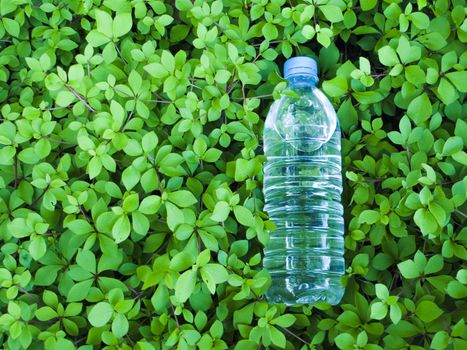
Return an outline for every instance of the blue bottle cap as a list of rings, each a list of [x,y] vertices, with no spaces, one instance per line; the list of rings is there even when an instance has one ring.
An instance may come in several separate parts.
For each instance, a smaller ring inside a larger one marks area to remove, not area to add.
[[[287,60],[284,65],[284,76],[286,79],[291,76],[302,75],[307,76],[311,76],[313,79],[318,80],[318,71],[317,62],[313,59],[309,57],[305,56],[299,56],[297,57],[293,57]]]

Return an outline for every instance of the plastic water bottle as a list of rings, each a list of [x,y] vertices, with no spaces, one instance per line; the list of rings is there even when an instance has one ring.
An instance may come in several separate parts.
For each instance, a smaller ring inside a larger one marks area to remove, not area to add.
[[[281,98],[273,103],[267,116],[264,133],[264,150],[267,160],[264,167],[264,182],[265,210],[276,227],[270,234],[270,241],[265,249],[264,266],[271,274],[272,282],[266,296],[271,303],[300,304],[322,301],[337,305],[345,292],[340,280],[345,271],[343,236],[344,232],[343,209],[341,202],[342,184],[340,142],[340,129],[336,114],[329,100],[316,86],[318,80],[316,61],[308,57],[294,57],[285,62],[284,75],[289,83]]]

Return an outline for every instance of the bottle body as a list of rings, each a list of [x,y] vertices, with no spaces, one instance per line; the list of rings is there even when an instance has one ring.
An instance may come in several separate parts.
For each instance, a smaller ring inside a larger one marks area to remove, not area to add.
[[[342,186],[340,140],[341,136],[336,114],[331,104],[322,92],[315,87],[313,81],[307,81],[307,77],[297,77],[289,80],[289,90],[293,94],[284,94],[281,99],[274,102],[267,116],[264,133],[264,151],[267,160],[264,167],[264,182],[265,210],[276,227],[270,234],[270,241],[264,251],[264,266],[270,273],[273,282],[266,295],[270,302],[290,304],[324,301],[336,305],[343,296],[344,290],[341,283],[341,278],[345,271],[343,235],[344,231],[343,208],[341,201]]]

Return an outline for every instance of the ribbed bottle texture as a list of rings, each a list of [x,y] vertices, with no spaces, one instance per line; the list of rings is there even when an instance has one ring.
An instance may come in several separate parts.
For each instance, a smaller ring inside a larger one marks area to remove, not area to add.
[[[265,249],[264,266],[271,274],[272,284],[267,293],[267,298],[270,302],[292,304],[325,301],[331,304],[337,304],[343,296],[344,290],[341,283],[341,277],[345,271],[343,232],[344,234],[343,208],[341,201],[342,186],[340,140],[340,130],[335,112],[327,99],[305,75],[289,78],[289,88],[295,95],[287,94],[273,104],[267,117],[264,133],[264,149],[267,160],[264,167],[264,183],[265,209],[277,228],[270,233],[270,242]]]

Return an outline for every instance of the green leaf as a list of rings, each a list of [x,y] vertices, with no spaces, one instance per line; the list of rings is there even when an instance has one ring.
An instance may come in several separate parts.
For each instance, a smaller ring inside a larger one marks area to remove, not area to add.
[[[377,4],[377,0],[360,0],[360,5],[362,10],[364,11],[368,11],[374,8]]]
[[[128,333],[129,327],[129,323],[127,319],[124,314],[118,313],[117,313],[112,323],[111,330],[112,328],[112,333],[118,338],[122,338]]]
[[[176,206],[169,202],[164,205],[166,205],[167,213],[167,224],[169,228],[173,231],[175,231],[175,230],[179,225],[184,223],[184,216],[182,211]]]
[[[390,305],[390,318],[393,323],[396,324],[401,320],[402,314],[401,310],[398,304],[392,304],[394,305]]]
[[[234,207],[234,213],[235,217],[239,223],[245,226],[254,226],[255,224],[255,220],[250,210],[245,207],[238,205]]]
[[[413,121],[418,125],[426,121],[432,114],[432,105],[426,93],[422,93],[422,94],[411,101],[408,107],[407,114]]]
[[[266,23],[262,28],[262,33],[266,39],[266,40],[271,41],[277,38],[278,36],[278,32],[275,26],[271,23]]]
[[[412,279],[417,277],[420,276],[420,272],[417,265],[411,260],[407,260],[402,262],[397,265],[403,277],[407,279]]]
[[[142,147],[145,152],[149,152],[155,149],[158,143],[158,138],[154,131],[147,133],[143,136],[142,141]]]
[[[286,338],[284,334],[276,328],[274,327],[269,327],[270,332],[271,336],[271,340],[274,345],[280,348],[285,348],[286,346]]]
[[[128,191],[130,190],[137,185],[140,180],[140,174],[138,170],[134,167],[130,166],[123,171],[122,176],[122,182],[125,187]]]
[[[450,281],[446,289],[447,292],[450,297],[457,299],[462,299],[467,297],[467,287],[458,281]]]
[[[427,300],[422,300],[417,306],[415,312],[418,318],[425,322],[430,322],[434,320],[443,314],[443,312],[436,304],[432,302]]]
[[[69,106],[71,103],[75,101],[75,96],[69,91],[61,91],[57,94],[56,101],[58,106],[65,107]]]
[[[302,29],[302,33],[305,38],[309,40],[313,38],[314,37],[316,32],[314,27],[310,25],[306,24]]]
[[[231,209],[229,203],[222,201],[216,203],[213,213],[211,216],[211,219],[218,222],[221,222],[225,221],[228,217],[230,213]]]
[[[255,64],[251,63],[246,63],[239,65],[237,68],[239,77],[243,84],[258,84],[261,79],[261,75],[259,73],[258,75],[259,69]]]
[[[348,86],[346,78],[342,76],[338,76],[330,80],[323,82],[323,89],[326,94],[332,97],[340,97],[346,94],[348,90]]]
[[[440,33],[436,32],[432,32],[418,37],[417,40],[430,50],[437,51],[441,49],[447,45],[447,41],[442,37]]]
[[[447,348],[449,343],[450,338],[448,333],[443,330],[441,330],[436,333],[432,339],[431,344],[431,349],[438,350],[443,350]]]
[[[40,236],[37,236],[32,239],[31,238],[31,242],[29,246],[29,252],[34,260],[38,260],[46,253],[47,247],[46,243],[44,238]]]
[[[411,14],[410,13],[409,17],[414,25],[418,28],[421,29],[426,29],[428,28],[430,24],[430,21],[429,16],[422,12],[415,12]]]
[[[106,36],[106,37],[111,38],[112,36],[112,17],[107,12],[99,10],[96,10],[95,13],[97,28],[98,31]]]
[[[287,328],[288,327],[292,326],[296,321],[296,317],[294,315],[290,314],[284,314],[272,320],[271,323],[272,324],[278,325],[278,326]]]
[[[139,211],[144,214],[151,215],[156,213],[159,209],[161,205],[161,199],[159,196],[155,195],[151,195],[146,197],[141,201],[141,203],[139,207]]]
[[[334,5],[321,5],[318,7],[320,11],[321,10],[327,20],[328,20],[332,23],[343,21],[344,18],[342,12],[340,8]]]
[[[348,133],[352,127],[357,125],[358,118],[358,114],[353,105],[352,104],[351,98],[347,98],[341,105],[337,112],[338,118],[339,118],[339,122],[341,127],[344,132]]]
[[[177,280],[175,286],[175,296],[178,301],[182,303],[186,301],[190,297],[194,290],[196,283],[196,271],[190,270],[185,271]]]
[[[182,251],[178,253],[171,259],[169,266],[170,269],[178,272],[183,271],[187,269],[192,266],[194,262],[194,258],[188,253],[186,251]]]
[[[113,21],[112,26],[112,32],[114,37],[118,38],[126,34],[131,30],[132,26],[132,18],[131,13],[126,12],[124,13],[118,13]]]
[[[373,319],[380,320],[384,319],[386,316],[388,311],[388,307],[385,303],[381,302],[376,302],[371,305],[371,313],[370,317]]]
[[[438,254],[431,257],[428,261],[425,267],[424,272],[426,274],[432,274],[438,272],[443,269],[444,263],[443,257],[442,256]]]
[[[338,335],[337,335],[335,339],[334,338],[335,343],[339,349],[345,349],[345,350],[349,349],[353,349],[353,347],[355,343],[355,339],[350,334],[346,333],[342,333]]]
[[[467,72],[465,71],[459,71],[457,72],[452,72],[448,73],[445,75],[451,82],[456,88],[459,91],[463,93],[467,93],[467,87],[465,86],[465,82],[467,78]]]
[[[417,65],[410,65],[405,68],[405,75],[407,80],[413,84],[417,85],[425,83],[425,74],[423,70]]]
[[[88,319],[91,325],[95,327],[102,327],[108,323],[108,322],[111,318],[113,314],[113,309],[111,305],[109,303],[105,302],[100,302],[93,306],[88,315]]]
[[[390,46],[384,46],[378,50],[378,56],[380,61],[383,65],[391,67],[399,63],[399,59],[395,50]]]
[[[20,27],[19,23],[12,19],[5,17],[2,18],[3,25],[7,33],[15,37],[18,37],[20,33]]]
[[[324,30],[320,30],[317,34],[317,40],[323,47],[328,48],[331,43],[331,33],[328,33],[330,32]]]
[[[375,285],[376,295],[377,297],[383,301],[386,301],[389,296],[389,292],[387,287],[383,284],[378,283],[378,284]]]
[[[223,266],[219,264],[208,264],[204,266],[203,265],[202,269],[205,273],[209,275],[216,285],[217,284],[224,283],[228,278],[228,273],[224,266]]]
[[[215,162],[219,159],[222,154],[222,151],[218,149],[214,148],[209,148],[211,149],[207,150],[203,157],[203,161],[204,160],[207,162]]]
[[[448,138],[445,143],[443,147],[443,155],[448,156],[452,155],[462,150],[464,145],[463,146],[463,141],[461,137],[457,136],[451,136],[453,137]]]
[[[198,203],[198,201],[194,195],[189,191],[185,190],[180,190],[173,192],[169,193],[168,198],[168,200],[180,207],[182,208],[189,207],[197,203]]]
[[[115,222],[112,228],[112,235],[114,238],[116,243],[120,243],[127,239],[130,235],[131,227],[129,219],[127,215],[121,215]]]
[[[428,210],[423,208],[419,208],[415,213],[414,217],[414,221],[420,228],[423,234],[427,235],[428,234],[433,234],[437,231],[438,227],[438,224],[435,218],[432,213]]]
[[[373,224],[379,221],[380,219],[380,214],[378,211],[374,210],[364,210],[359,216],[358,218],[358,222],[361,223]]]
[[[49,306],[45,306],[38,309],[35,313],[36,318],[41,321],[48,321],[57,317],[59,317],[58,316],[57,312],[50,307]]]

